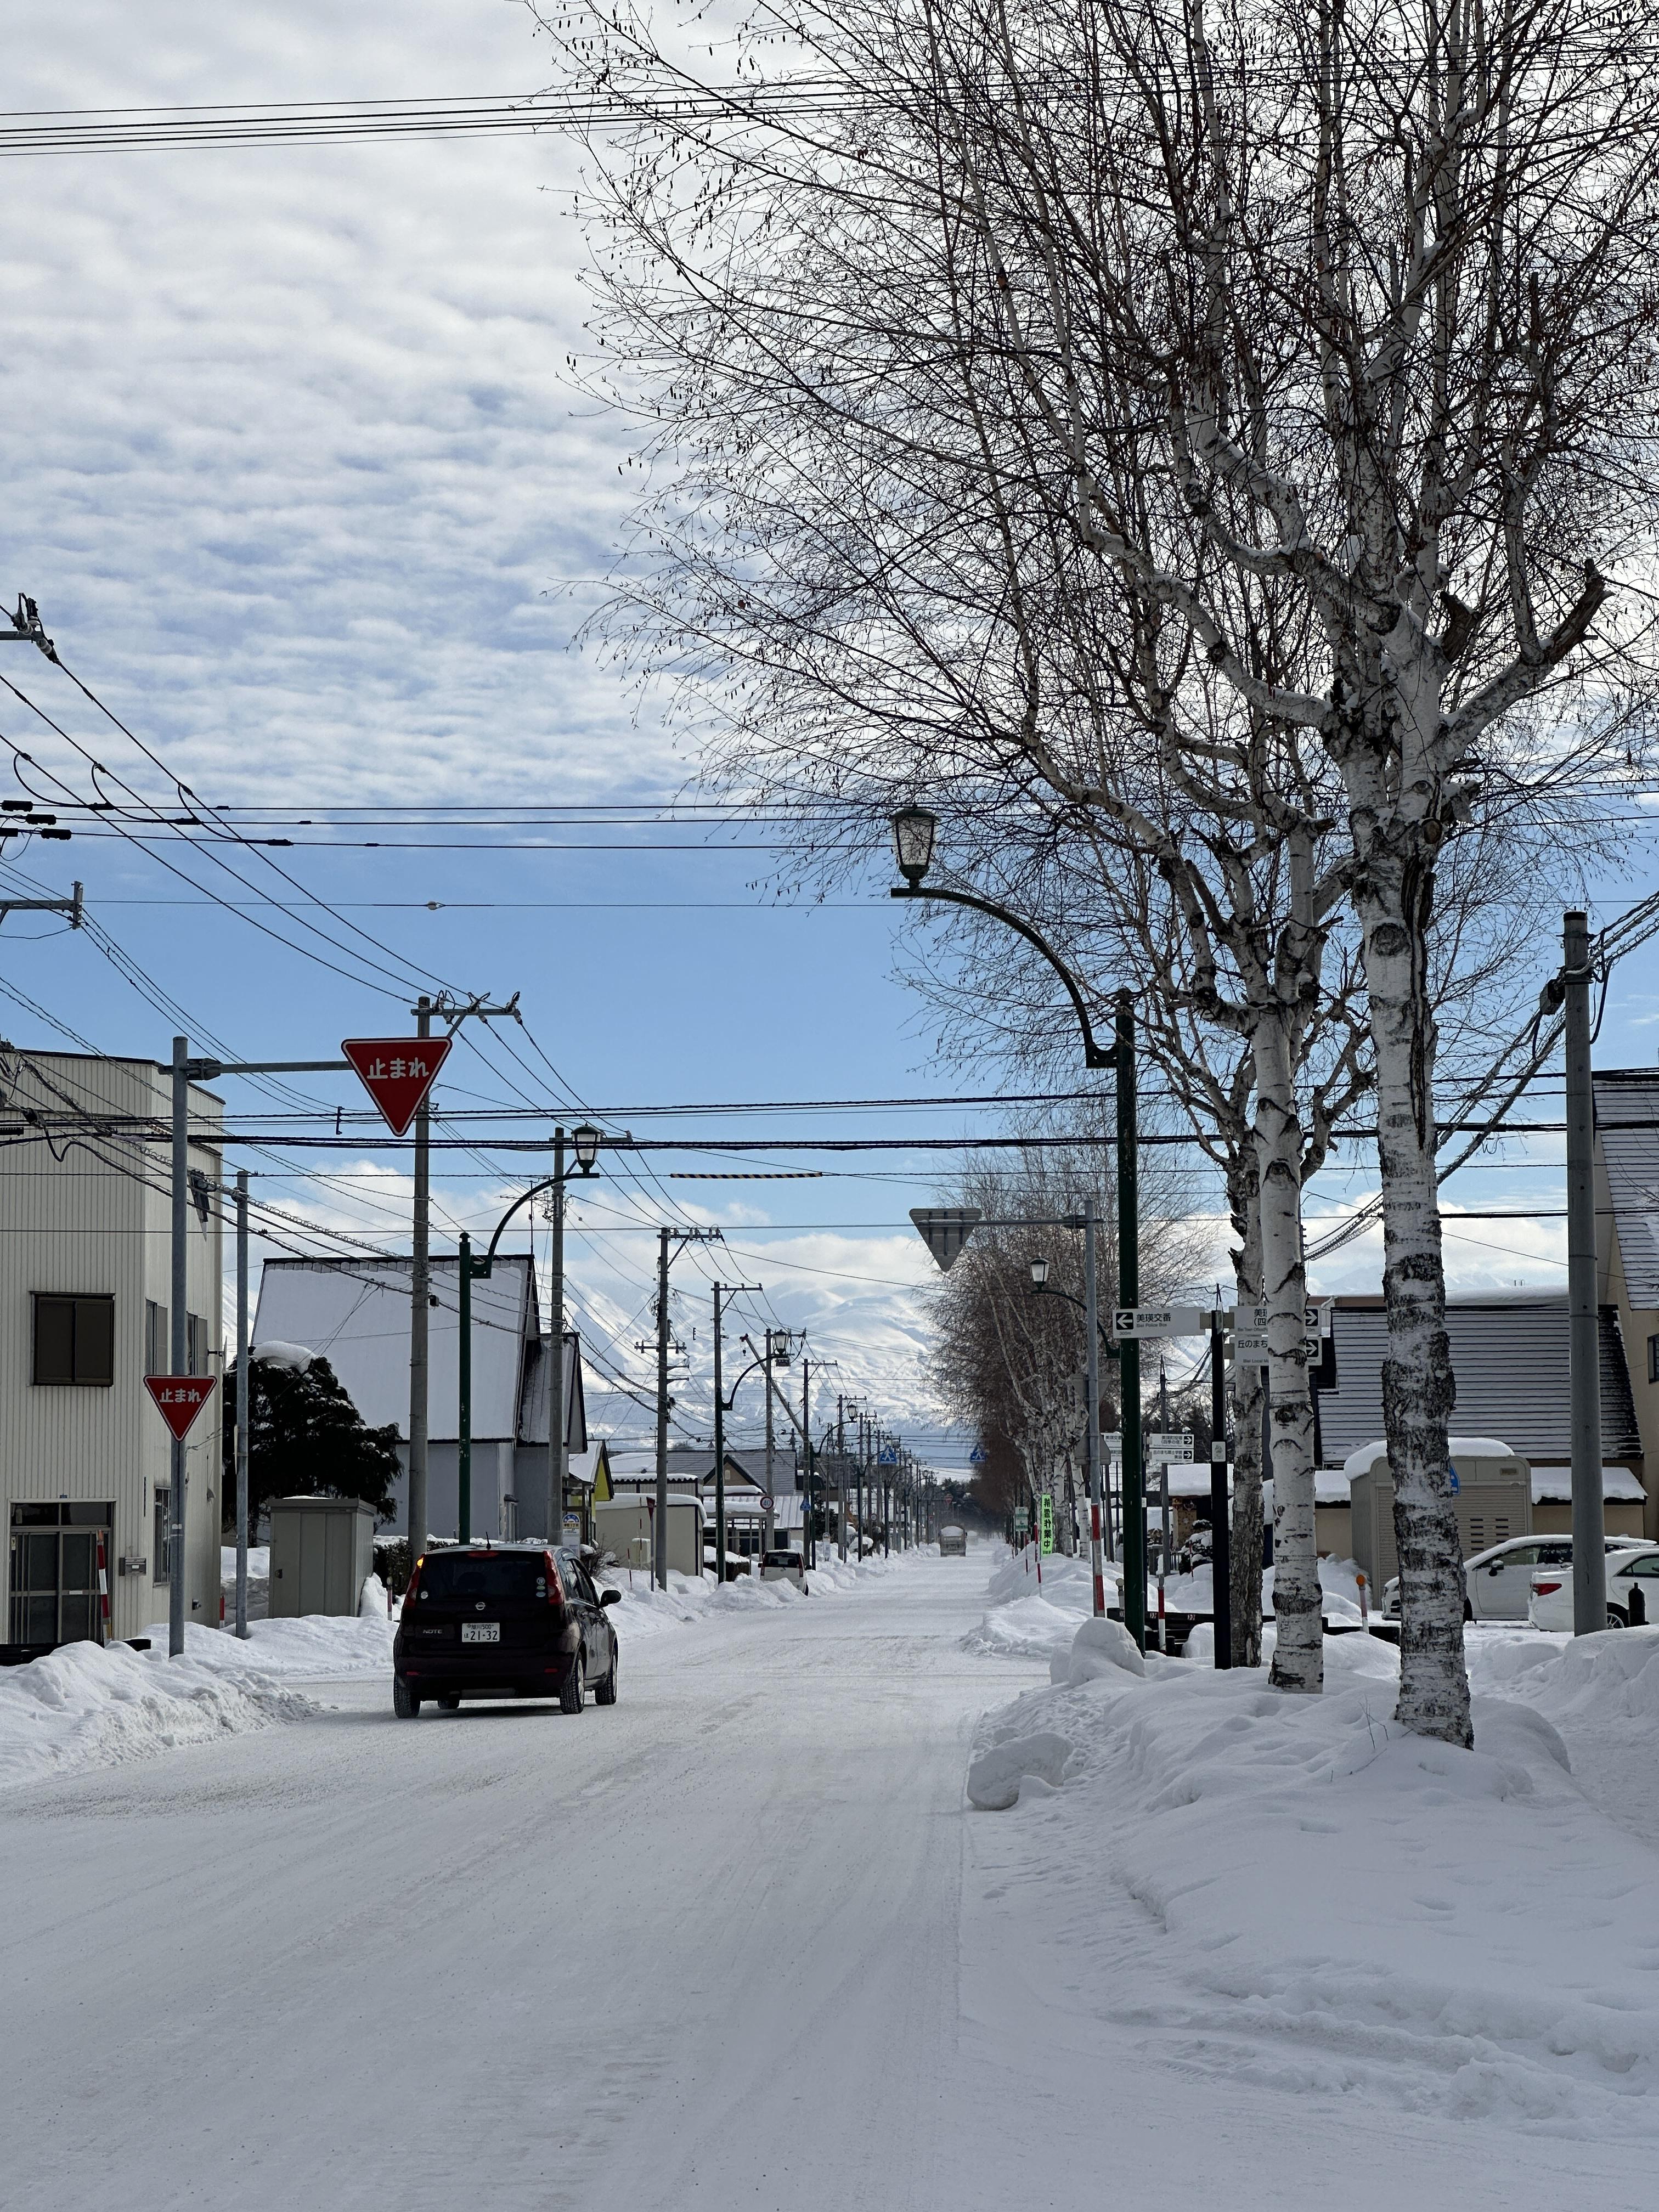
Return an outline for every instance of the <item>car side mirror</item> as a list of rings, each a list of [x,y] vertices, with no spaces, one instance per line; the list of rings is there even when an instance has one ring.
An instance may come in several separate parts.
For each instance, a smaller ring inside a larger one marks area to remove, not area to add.
[[[612,1589],[605,1589],[599,1592],[599,1603],[602,1607],[616,1604],[620,1601],[621,1591]]]
[[[1496,1576],[1504,1571],[1504,1562],[1500,1560],[1491,1564],[1487,1570],[1489,1575]]]

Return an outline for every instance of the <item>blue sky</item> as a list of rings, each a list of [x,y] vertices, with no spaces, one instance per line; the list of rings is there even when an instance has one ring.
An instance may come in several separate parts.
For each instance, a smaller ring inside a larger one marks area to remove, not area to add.
[[[685,786],[692,763],[658,717],[572,640],[627,512],[627,438],[564,380],[564,356],[583,349],[574,151],[556,138],[61,158],[11,163],[0,372],[1,590],[34,596],[67,663],[189,787],[217,802],[295,809],[422,803],[498,810],[661,799]],[[580,830],[561,851],[354,850],[332,834],[276,855],[307,890],[392,949],[386,964],[521,1000],[535,1042],[458,1053],[450,1101],[561,1098],[627,1109],[674,1101],[936,1095],[960,1086],[927,1066],[927,1035],[894,969],[895,926],[878,863],[864,896],[790,908],[764,891],[769,854],[617,830]],[[18,0],[8,15],[12,108],[493,92],[537,87],[549,67],[511,0],[288,0],[281,6]],[[915,1434],[933,1421],[913,1382],[928,1264],[904,1212],[933,1193],[932,1163],[901,1155],[792,1184],[624,1184],[591,1196],[571,1265],[591,1333],[629,1364],[648,1298],[649,1224],[667,1217],[728,1224],[727,1279],[764,1279],[766,1304]],[[192,855],[182,885],[149,851],[111,833],[13,855],[58,888],[81,877],[98,918],[143,973],[240,1053],[320,1058],[345,1034],[402,1026],[407,997],[349,937],[348,977],[275,945],[254,926],[291,927],[270,909],[209,903],[298,895],[248,860],[236,881]],[[88,942],[12,917],[0,942],[0,974],[106,1050],[165,1055],[172,1026]],[[393,1239],[404,1163],[367,1151],[266,1189],[300,1212]],[[1565,1281],[1559,1222],[1468,1224],[1446,1247],[1455,1284]],[[168,788],[131,744],[37,655],[7,647],[0,671],[106,764],[154,798]],[[1620,974],[1599,1056],[1640,1065],[1659,1048],[1659,994],[1645,957]],[[1460,1186],[1467,1206],[1559,1204],[1553,1139]],[[445,1227],[489,1225],[520,1169],[494,1155],[446,1172],[439,1193]],[[0,693],[0,730],[50,773],[70,757],[31,709]],[[870,1133],[958,1133],[988,1117],[953,1109],[860,1118]],[[706,1347],[708,1254],[687,1253],[679,1326]],[[1322,1287],[1374,1288],[1376,1246],[1353,1246]],[[719,1125],[763,1135],[830,1127],[810,1115]],[[1653,886],[1651,862],[1638,853],[1609,908]],[[20,1043],[55,1040],[15,1005],[3,1024]],[[316,1096],[351,1103],[347,1087],[320,1078]],[[641,1135],[683,1126],[627,1115]]]

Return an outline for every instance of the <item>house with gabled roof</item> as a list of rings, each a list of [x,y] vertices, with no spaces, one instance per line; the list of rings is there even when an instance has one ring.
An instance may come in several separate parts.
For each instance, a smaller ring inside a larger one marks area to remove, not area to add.
[[[503,1539],[545,1535],[550,1435],[547,1345],[541,1324],[533,1260],[526,1255],[497,1255],[490,1275],[472,1285],[471,1534]],[[372,1426],[396,1424],[402,1472],[394,1488],[397,1527],[406,1524],[410,1265],[406,1259],[269,1259],[264,1266],[252,1341],[295,1343],[327,1358],[362,1419]],[[432,1534],[453,1535],[459,1523],[459,1261],[447,1255],[432,1259],[428,1350],[428,1518]],[[579,1465],[588,1448],[579,1333],[565,1333],[563,1419],[568,1454]]]

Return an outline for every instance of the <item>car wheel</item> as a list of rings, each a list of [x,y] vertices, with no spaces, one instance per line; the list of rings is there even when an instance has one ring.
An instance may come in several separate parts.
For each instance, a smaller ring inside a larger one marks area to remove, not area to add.
[[[435,1702],[440,1711],[448,1713],[458,1712],[461,1702],[459,1696],[446,1696],[438,1698]]]
[[[394,1675],[393,1695],[394,1715],[400,1719],[412,1719],[418,1717],[421,1708],[421,1699],[411,1693],[403,1677]]]
[[[561,1710],[567,1714],[578,1714],[583,1710],[585,1700],[585,1672],[582,1655],[579,1650],[561,1690],[560,1701]]]
[[[617,1648],[613,1639],[611,1661],[607,1674],[597,1686],[595,1694],[597,1703],[601,1705],[614,1706],[617,1701]]]
[[[1621,1630],[1629,1626],[1626,1616],[1618,1607],[1609,1604],[1607,1610],[1607,1626],[1609,1630]]]
[[[1467,1595],[1464,1599],[1462,1618],[1466,1625],[1471,1623],[1474,1618],[1474,1608]]]

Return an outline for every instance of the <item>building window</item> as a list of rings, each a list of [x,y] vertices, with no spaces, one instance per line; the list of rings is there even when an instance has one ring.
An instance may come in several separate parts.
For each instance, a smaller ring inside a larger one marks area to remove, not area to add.
[[[205,1317],[187,1313],[187,1342],[186,1372],[191,1376],[205,1376],[208,1372],[208,1324]]]
[[[154,1492],[154,1520],[151,1569],[153,1583],[161,1585],[170,1581],[170,1488],[158,1486]]]
[[[1659,1334],[1650,1334],[1647,1340],[1648,1363],[1648,1378],[1650,1382],[1659,1382]]]
[[[169,1311],[167,1306],[146,1300],[145,1315],[145,1373],[152,1376],[169,1372]]]
[[[107,1296],[66,1296],[38,1292],[34,1297],[33,1383],[49,1385],[73,1384],[109,1387],[113,1382],[113,1298]]]

